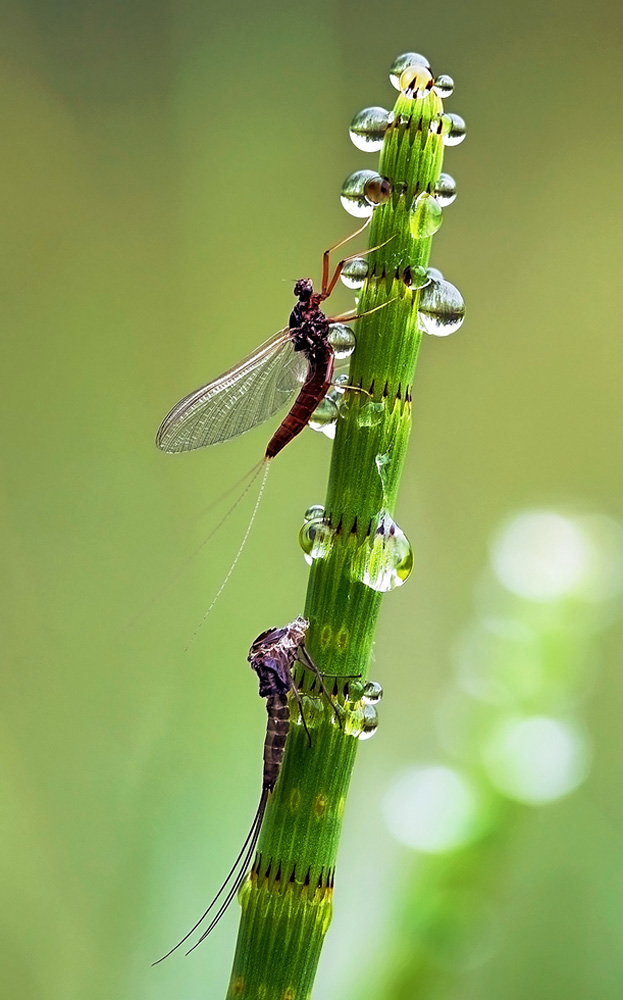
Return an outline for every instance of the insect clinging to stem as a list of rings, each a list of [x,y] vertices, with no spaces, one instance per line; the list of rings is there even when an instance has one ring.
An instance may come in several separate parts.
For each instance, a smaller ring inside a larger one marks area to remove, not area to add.
[[[246,877],[258,840],[267,804],[279,778],[290,724],[290,712],[288,697],[290,691],[298,704],[302,723],[305,728],[311,747],[311,739],[305,720],[302,697],[293,679],[292,668],[297,661],[315,674],[322,692],[329,702],[337,722],[341,725],[339,710],[328,694],[322,675],[307,652],[304,642],[309,622],[300,616],[285,626],[268,629],[259,635],[252,644],[248,656],[249,663],[259,676],[259,696],[266,698],[267,724],[263,755],[262,789],[259,803],[248,834],[232,867],[221,887],[201,917],[182,939],[154,964],[158,964],[179,948],[199,927],[226,891],[225,897],[210,923],[187,954],[195,948],[210,934],[229,906]]]

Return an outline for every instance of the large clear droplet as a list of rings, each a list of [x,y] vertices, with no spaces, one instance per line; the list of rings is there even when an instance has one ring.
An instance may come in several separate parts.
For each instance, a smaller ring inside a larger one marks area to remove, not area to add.
[[[440,281],[444,280],[442,271],[433,267],[429,267],[425,270],[427,270],[428,278],[434,280]]]
[[[347,288],[355,290],[360,289],[363,285],[369,270],[369,262],[363,258],[356,258],[345,263],[340,276],[343,283]]]
[[[429,68],[430,64],[426,57],[418,53],[412,52],[407,52],[397,57],[391,67],[389,73],[390,81],[397,91],[400,89],[400,78],[405,69],[411,66],[418,65],[422,65]]]
[[[334,533],[332,528],[324,519],[324,509],[321,516],[307,518],[299,532],[299,543],[303,551],[306,562],[310,565],[317,559],[325,558],[330,551],[332,538]]]
[[[446,207],[454,202],[456,198],[457,192],[456,182],[452,176],[446,173],[441,173],[434,187],[433,194],[438,203],[442,208]]]
[[[441,135],[444,144],[448,146],[454,146],[459,144],[464,140],[466,133],[466,124],[462,117],[456,114],[444,113],[434,117],[430,123],[430,132]]]
[[[364,702],[371,704],[376,704],[383,698],[383,689],[380,683],[375,681],[370,681],[365,684],[362,697]]]
[[[357,148],[369,152],[377,151],[382,147],[385,134],[390,121],[390,112],[381,107],[373,106],[359,111],[354,117],[349,128],[349,134],[352,141]]]
[[[409,223],[411,235],[416,239],[423,239],[433,236],[440,228],[443,221],[443,211],[435,197],[427,192],[421,192],[412,202],[409,212]]]
[[[339,414],[338,408],[335,402],[331,399],[325,396],[314,411],[308,422],[308,426],[315,431],[321,432],[331,439],[335,437],[337,422]]]
[[[442,74],[436,77],[434,83],[434,89],[436,94],[443,99],[451,96],[454,89],[454,79],[448,75]]]
[[[353,330],[349,327],[340,323],[335,323],[330,325],[327,339],[333,350],[336,359],[341,360],[349,357],[355,349],[356,341]]]
[[[418,318],[418,324],[423,331],[433,336],[447,336],[453,333],[462,325],[465,314],[465,307],[463,298],[457,288],[447,281],[434,278],[422,291],[419,305]]]
[[[362,711],[361,728],[357,736],[361,740],[366,740],[372,737],[375,733],[378,727],[378,715],[375,705],[363,702]]]
[[[391,194],[391,185],[388,179],[382,177],[378,172],[370,170],[360,170],[349,175],[343,183],[340,198],[342,205],[351,215],[361,218],[366,218],[371,216],[375,206],[387,200]]]
[[[429,69],[425,66],[421,64],[407,67],[400,76],[399,84],[399,88],[401,92],[405,97],[413,99],[421,99],[427,96],[433,85],[433,76]]]
[[[371,589],[378,592],[388,592],[404,584],[413,569],[413,553],[409,540],[387,511],[382,511],[379,516],[376,531],[365,543],[366,548],[361,578],[362,582]]]

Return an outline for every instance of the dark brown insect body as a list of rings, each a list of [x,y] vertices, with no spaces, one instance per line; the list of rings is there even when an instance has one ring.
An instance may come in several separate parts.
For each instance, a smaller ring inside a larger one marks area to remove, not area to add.
[[[325,690],[322,678],[304,648],[304,639],[309,623],[305,618],[299,617],[286,626],[267,630],[257,637],[250,648],[248,660],[258,675],[260,696],[266,698],[267,726],[263,755],[262,791],[259,804],[248,835],[237,858],[222,886],[200,919],[178,944],[159,960],[166,958],[182,944],[200,925],[227,888],[227,893],[212,921],[190,950],[191,951],[206,938],[216,925],[233,899],[245,878],[255,850],[268,800],[277,782],[281,769],[290,722],[288,695],[291,691],[301,707],[301,699],[292,677],[292,667],[299,657],[305,666],[317,673],[322,689]]]
[[[306,426],[313,412],[325,396],[332,382],[335,360],[334,352],[328,338],[331,323],[319,307],[327,293],[315,293],[310,279],[301,279],[295,284],[294,293],[300,299],[290,315],[289,329],[295,351],[303,352],[309,366],[306,379],[290,410],[268,443],[265,454],[265,459],[272,459]]]

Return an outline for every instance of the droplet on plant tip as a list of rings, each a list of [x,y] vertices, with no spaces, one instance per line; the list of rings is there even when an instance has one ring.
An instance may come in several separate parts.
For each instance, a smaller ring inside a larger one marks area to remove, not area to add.
[[[327,339],[333,349],[336,360],[341,360],[350,356],[354,351],[356,344],[355,336],[351,328],[341,323],[335,323],[330,325]]]
[[[322,508],[322,514],[305,520],[303,525],[299,532],[299,543],[303,551],[306,562],[310,565],[317,559],[325,558],[330,550],[333,530],[324,519],[324,509]]]
[[[344,265],[340,276],[343,283],[347,288],[355,290],[360,289],[363,285],[369,270],[369,263],[363,258],[356,258],[349,261]]]
[[[403,280],[407,287],[413,289],[420,289],[430,281],[429,269],[419,265],[412,267],[409,265],[405,270]]]
[[[448,75],[442,74],[436,77],[434,83],[434,89],[436,94],[443,99],[451,96],[454,89],[454,79]]]
[[[362,714],[361,729],[357,736],[361,740],[366,740],[372,737],[375,733],[378,727],[378,716],[377,711],[374,705],[364,702],[362,709]]]
[[[414,239],[423,239],[433,236],[440,228],[443,221],[443,211],[435,197],[427,192],[421,192],[412,202],[409,212],[409,220],[410,232]]]
[[[364,543],[366,548],[361,579],[364,584],[376,592],[388,592],[402,585],[410,575],[413,567],[413,552],[409,540],[387,511],[382,511],[379,516],[375,533]]]
[[[383,698],[383,689],[380,683],[375,681],[370,681],[365,684],[362,697],[364,702],[371,704],[376,704]]]
[[[389,181],[373,170],[360,170],[349,175],[343,183],[340,198],[342,205],[351,215],[361,218],[366,218],[371,216],[376,205],[389,198],[391,191],[391,185]]]
[[[457,193],[456,182],[452,176],[446,173],[441,173],[434,187],[433,194],[439,205],[443,208],[448,206],[455,201]]]
[[[465,314],[465,307],[463,298],[457,288],[445,280],[435,278],[422,290],[418,312],[418,323],[421,329],[428,334],[436,336],[447,336],[459,329],[463,322]]]
[[[430,64],[426,57],[418,53],[408,52],[397,57],[391,67],[389,73],[390,81],[397,91],[400,89],[400,78],[405,69],[411,66],[418,65],[422,65],[429,69]]]
[[[306,511],[304,515],[304,520],[305,522],[318,519],[323,519],[325,514],[325,509],[323,505],[311,505]]]
[[[366,152],[372,152],[377,151],[382,147],[385,134],[390,122],[390,112],[381,107],[374,106],[360,111],[354,116],[349,128],[349,135],[354,145],[359,149]]]
[[[407,67],[400,76],[399,84],[399,88],[401,92],[405,97],[413,99],[420,99],[425,97],[430,91],[433,85],[433,77],[430,69],[421,64]]]
[[[316,408],[308,422],[308,426],[313,430],[321,432],[332,439],[335,435],[335,429],[339,415],[337,406],[335,402],[325,396]]]
[[[441,135],[444,144],[448,146],[454,146],[460,144],[466,136],[466,127],[465,122],[459,115],[447,113],[444,113],[432,119],[430,123],[430,132]]]

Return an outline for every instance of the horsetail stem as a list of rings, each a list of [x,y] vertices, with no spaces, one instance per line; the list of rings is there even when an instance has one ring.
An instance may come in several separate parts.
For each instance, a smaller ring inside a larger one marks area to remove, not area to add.
[[[324,509],[310,509],[301,534],[303,546],[312,563],[305,610],[310,625],[306,645],[317,666],[328,675],[327,685],[341,707],[341,724],[318,696],[316,679],[306,670],[297,679],[305,695],[305,718],[312,735],[311,749],[302,726],[291,726],[281,775],[268,805],[253,868],[241,891],[242,918],[227,1000],[309,1000],[323,940],[331,919],[336,856],[349,783],[359,740],[374,732],[379,688],[365,683],[382,593],[402,584],[410,573],[413,559],[409,542],[393,518],[411,425],[412,383],[423,331],[444,336],[459,326],[464,315],[461,295],[435,271],[427,271],[433,234],[441,225],[443,205],[453,201],[453,179],[441,174],[444,145],[459,142],[464,126],[458,116],[444,115],[442,98],[452,92],[450,77],[433,77],[424,58],[410,52],[395,61],[390,77],[400,91],[392,114],[375,107],[358,114],[351,125],[351,137],[359,148],[381,149],[379,171],[356,171],[344,184],[341,203],[355,216],[371,215],[369,246],[378,248],[348,268],[352,288],[365,275],[358,305],[356,348],[350,364],[350,384],[364,391],[343,394]]]

